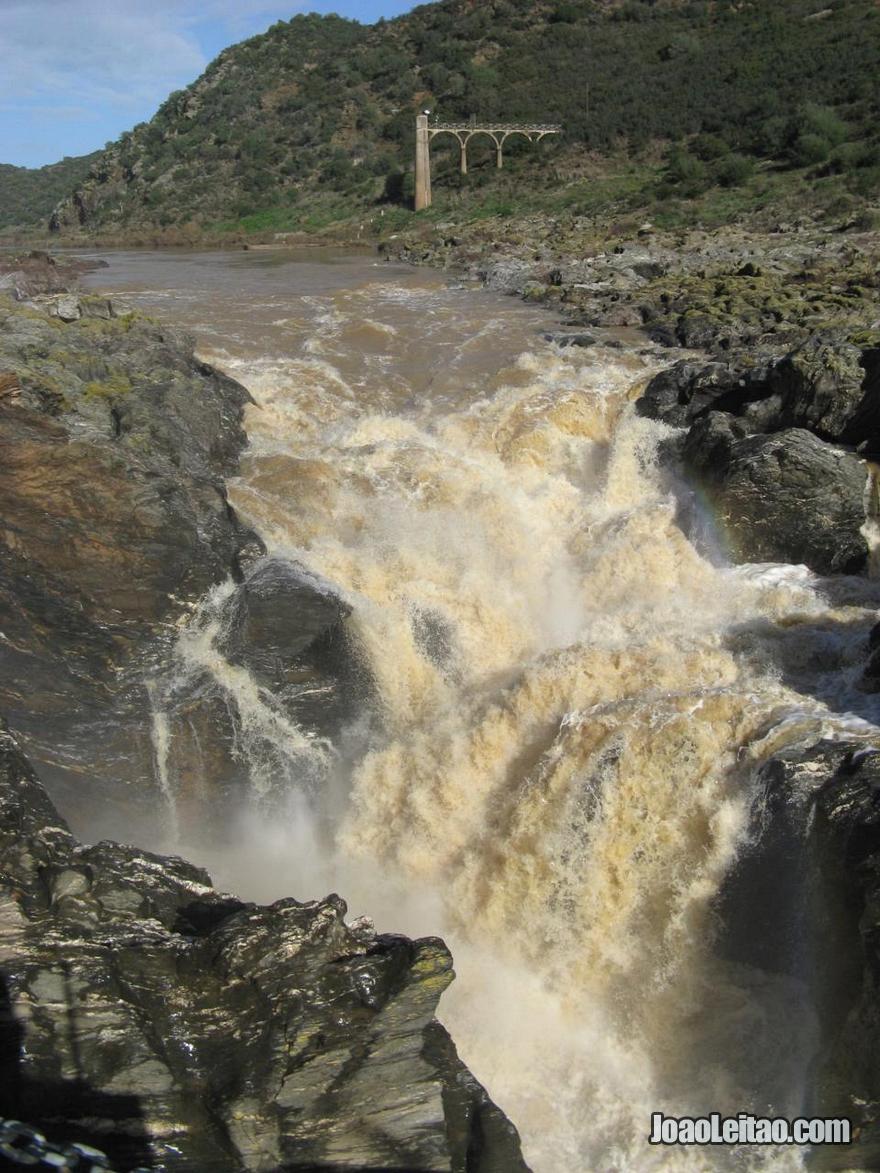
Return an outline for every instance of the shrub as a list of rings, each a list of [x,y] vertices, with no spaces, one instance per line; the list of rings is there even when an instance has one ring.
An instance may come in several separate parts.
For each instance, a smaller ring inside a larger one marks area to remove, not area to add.
[[[814,135],[825,140],[831,145],[837,145],[843,142],[848,136],[848,126],[834,111],[829,108],[813,104],[806,104],[799,113],[799,119],[802,133]]]
[[[831,147],[829,140],[815,133],[808,132],[799,134],[791,148],[789,154],[791,161],[799,166],[810,166],[827,160]]]
[[[665,175],[666,182],[676,188],[680,194],[687,196],[693,196],[701,194],[708,186],[708,172],[704,163],[686,150],[682,148],[674,148],[670,154],[667,169]]]
[[[724,187],[738,187],[749,180],[754,172],[754,164],[752,160],[740,154],[731,153],[717,163],[714,169],[714,177],[717,183]]]
[[[691,152],[703,161],[711,161],[720,158],[730,152],[730,145],[721,137],[713,134],[701,133],[691,143]]]

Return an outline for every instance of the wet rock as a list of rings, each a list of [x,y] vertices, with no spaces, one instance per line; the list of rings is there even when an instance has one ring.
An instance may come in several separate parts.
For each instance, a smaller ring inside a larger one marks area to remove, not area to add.
[[[637,413],[648,418],[658,419],[673,426],[686,426],[710,411],[715,409],[734,412],[748,400],[755,377],[750,371],[740,371],[728,364],[717,362],[704,363],[682,360],[652,378],[636,404]]]
[[[751,839],[723,891],[718,912],[726,925],[718,946],[729,958],[771,972],[785,972],[802,984],[819,1019],[814,1056],[813,1099],[805,1107],[805,1115],[844,1116],[852,1120],[856,1144],[846,1149],[814,1149],[811,1168],[875,1169],[880,1159],[880,987],[880,751],[864,744],[822,741],[807,747],[792,747],[768,761],[758,774]]]
[[[865,466],[859,458],[822,441],[803,429],[789,429],[770,435],[750,435],[746,422],[719,412],[711,412],[693,425],[681,449],[685,470],[705,493],[713,508],[721,534],[736,561],[777,561],[803,563],[820,574],[857,573],[865,568],[868,547],[860,530],[864,523]]]
[[[173,622],[212,585],[239,572],[239,556],[257,540],[239,521],[228,502],[223,477],[234,471],[245,437],[241,422],[248,392],[197,361],[186,336],[135,317],[83,316],[69,323],[42,310],[0,299],[0,367],[13,394],[0,395],[0,602],[4,638],[0,643],[0,705],[45,773],[56,797],[86,817],[81,786],[84,771],[91,778],[91,799],[101,811],[110,792],[128,781],[133,795],[148,805],[155,784],[146,693],[136,680],[149,647],[173,639]]]
[[[515,1130],[458,1058],[453,1043],[434,1017],[439,997],[453,977],[451,958],[442,941],[376,934],[368,923],[346,924],[346,904],[337,896],[304,904],[288,898],[263,908],[217,892],[204,871],[182,861],[107,842],[84,848],[71,836],[6,729],[0,726],[0,1067],[0,1111],[35,1124],[54,1141],[75,1139],[99,1145],[121,1169],[140,1163],[176,1173],[243,1173],[283,1169],[410,1170],[414,1173],[527,1173]]]
[[[555,331],[553,332],[548,332],[543,335],[544,340],[554,343],[562,347],[575,347],[588,348],[596,345],[597,340],[593,335],[583,332],[570,333],[570,332]]]
[[[862,386],[864,375],[859,348],[834,333],[825,332],[813,335],[800,346],[776,362],[768,371],[768,390],[780,398],[779,427],[804,427],[822,438],[835,441],[841,439],[851,431],[850,425],[863,396]]]
[[[654,377],[637,403],[638,413],[682,427],[714,409],[746,418],[752,429],[768,432],[794,427],[808,429],[820,438],[870,450],[878,446],[880,387],[880,362],[835,331],[823,331],[810,336],[802,344],[781,357],[754,352],[724,363],[681,361]]]
[[[875,646],[865,666],[859,681],[859,685],[865,692],[874,693],[880,692],[880,650]]]
[[[614,306],[600,314],[597,324],[608,327],[628,328],[641,326],[643,319],[640,310],[636,307],[624,305]]]
[[[855,445],[866,457],[875,461],[880,459],[880,347],[874,346],[863,349],[860,360],[864,371],[864,378],[862,384],[862,397],[855,409],[842,435],[842,441]]]
[[[223,609],[222,633],[217,646],[230,662],[246,667],[260,684],[269,689],[288,714],[300,724],[326,737],[338,733],[341,722],[348,716],[353,717],[367,702],[365,683],[344,622],[351,609],[326,584],[319,582],[296,563],[272,556],[257,564]]]

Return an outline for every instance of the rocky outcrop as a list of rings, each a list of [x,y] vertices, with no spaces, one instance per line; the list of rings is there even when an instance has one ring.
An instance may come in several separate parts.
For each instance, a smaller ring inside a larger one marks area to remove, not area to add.
[[[641,327],[643,335],[662,347],[708,350],[718,361],[738,363],[745,354],[777,358],[818,331],[833,328],[849,336],[868,335],[880,325],[880,304],[876,238],[829,234],[827,226],[758,232],[733,225],[715,230],[663,233],[646,224],[622,239],[617,225],[578,215],[524,215],[461,224],[415,225],[379,244],[386,257],[464,271],[495,289],[556,307],[574,326],[612,330]]]
[[[730,553],[738,560],[776,560],[803,563],[821,574],[858,572],[865,568],[868,549],[865,537],[867,468],[860,456],[874,456],[879,438],[877,348],[859,348],[838,331],[820,331],[780,358],[746,354],[726,362],[680,361],[653,378],[636,404],[637,413],[689,431],[678,449],[687,478],[708,496]]]
[[[119,316],[105,299],[67,294],[43,297],[22,306],[0,298],[0,375],[8,392],[0,395],[0,630],[0,705],[60,800],[85,813],[78,790],[83,771],[91,777],[89,800],[105,810],[133,797],[150,806],[153,771],[143,665],[173,633],[173,622],[211,585],[239,572],[241,556],[260,542],[242,526],[227,500],[223,478],[234,471],[245,437],[241,422],[248,392],[194,358],[191,341],[178,332],[132,315]]]
[[[723,893],[720,908],[726,927],[719,946],[733,960],[788,975],[805,984],[819,1020],[819,1048],[808,1085],[816,1090],[804,1113],[851,1118],[856,1144],[850,1149],[820,1148],[812,1154],[811,1168],[875,1169],[880,1161],[880,941],[880,751],[865,744],[822,741],[806,748],[793,748],[767,761],[758,774],[751,839]]]
[[[109,842],[80,847],[61,820],[8,731],[0,726],[0,1072],[0,1114],[25,1119],[53,1140],[84,1140],[106,1150],[121,1171],[139,1164],[178,1173],[233,1173],[287,1170],[406,1170],[410,1173],[527,1173],[515,1130],[457,1057],[453,1043],[434,1017],[439,997],[453,976],[450,954],[440,940],[377,935],[366,920],[347,925],[345,904],[338,896],[303,904],[289,898],[263,908],[214,891],[206,873],[190,864]]]
[[[105,261],[87,260],[76,257],[59,257],[40,250],[33,250],[26,254],[0,256],[0,292],[8,292],[17,300],[22,301],[37,295],[68,292],[72,283],[83,273],[107,266]]]
[[[823,441],[803,429],[789,429],[770,435],[749,435],[744,422],[721,412],[713,412],[694,423],[683,444],[682,455],[686,472],[711,505],[724,542],[736,561],[777,561],[802,563],[821,574],[858,573],[865,568],[868,550],[861,529],[865,522],[864,499],[866,476],[863,462],[857,457]]]
[[[654,377],[637,403],[637,413],[676,426],[688,426],[711,410],[728,412],[743,418],[754,431],[770,432],[792,427],[805,428],[825,440],[858,445],[867,439],[870,429],[865,410],[873,404],[874,394],[869,384],[873,376],[872,350],[862,350],[838,331],[820,331],[780,358],[751,353],[726,362],[681,361]]]

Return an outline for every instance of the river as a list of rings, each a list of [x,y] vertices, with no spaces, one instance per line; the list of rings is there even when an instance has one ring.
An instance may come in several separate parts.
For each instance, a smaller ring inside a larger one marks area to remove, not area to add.
[[[547,311],[427,272],[384,264],[368,253],[257,250],[219,253],[111,253],[87,284],[196,334],[200,355],[248,386],[255,400],[245,419],[250,442],[229,497],[276,555],[301,565],[352,608],[346,622],[379,697],[378,720],[344,729],[331,745],[285,722],[244,670],[227,664],[216,646],[217,589],[179,638],[178,671],[209,671],[229,700],[250,766],[254,799],[222,850],[191,842],[175,810],[174,753],[158,697],[155,731],[168,819],[169,845],[207,864],[218,883],[253,899],[314,898],[335,889],[383,930],[445,937],[456,960],[457,980],[441,1001],[441,1016],[468,1065],[521,1130],[526,1158],[537,1173],[603,1170],[801,1168],[793,1150],[664,1150],[647,1145],[651,1114],[757,1111],[798,1116],[810,1103],[816,1025],[804,975],[761,970],[719,949],[719,895],[750,834],[755,767],[781,746],[822,736],[875,737],[873,702],[853,682],[880,596],[876,583],[860,579],[819,580],[802,567],[729,566],[704,506],[657,462],[668,429],[634,415],[631,401],[669,354],[610,334],[592,348],[560,347],[542,336],[560,325]]]

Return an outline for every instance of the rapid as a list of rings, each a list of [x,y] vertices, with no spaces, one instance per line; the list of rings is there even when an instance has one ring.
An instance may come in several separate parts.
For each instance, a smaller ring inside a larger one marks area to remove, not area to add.
[[[521,1132],[525,1157],[537,1173],[601,1170],[799,1169],[803,1160],[791,1150],[664,1150],[647,1144],[651,1112],[799,1115],[810,1109],[817,1026],[804,979],[749,966],[722,948],[721,892],[755,830],[755,769],[779,748],[825,737],[877,738],[875,701],[855,688],[857,665],[880,598],[873,579],[820,580],[802,567],[728,564],[705,506],[659,460],[672,430],[636,415],[632,402],[669,355],[621,332],[604,332],[593,348],[563,347],[542,337],[559,326],[548,312],[428,273],[382,264],[368,254],[255,250],[247,253],[106,254],[110,267],[89,277],[89,285],[195,332],[201,356],[247,386],[255,401],[245,420],[250,443],[229,498],[275,556],[289,560],[351,608],[345,626],[369,682],[370,704],[329,739],[298,728],[244,668],[229,663],[218,649],[220,615],[232,584],[216,587],[179,634],[174,670],[178,681],[204,671],[222,688],[251,779],[251,795],[228,842],[214,849],[196,840],[176,800],[175,745],[158,683],[152,690],[158,790],[168,807],[164,845],[208,865],[217,883],[252,899],[315,898],[334,890],[384,930],[445,937],[458,973],[439,1010],[463,1058]]]

